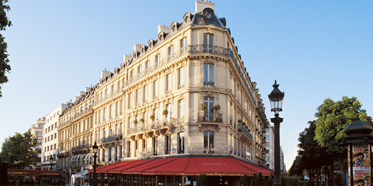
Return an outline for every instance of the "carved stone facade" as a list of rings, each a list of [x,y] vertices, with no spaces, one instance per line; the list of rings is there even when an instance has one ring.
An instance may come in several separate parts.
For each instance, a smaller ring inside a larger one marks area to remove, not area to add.
[[[214,4],[209,2],[203,2],[204,9],[193,14],[189,13],[184,14],[181,22],[173,22],[170,27],[159,26],[157,39],[150,39],[147,45],[135,45],[133,55],[124,55],[124,62],[112,72],[104,70],[98,84],[91,88],[65,110],[60,118],[61,125],[58,129],[64,158],[62,167],[70,166],[76,163],[70,158],[80,154],[70,150],[86,142],[88,146],[84,152],[90,157],[85,160],[86,164],[92,163],[91,146],[95,140],[99,146],[98,161],[102,164],[107,164],[121,160],[138,159],[156,157],[201,154],[216,155],[229,154],[265,165],[265,127],[268,126],[261,97],[256,86],[256,82],[252,82],[240,57],[229,29],[225,27],[226,22],[224,18],[218,18],[214,12]],[[200,110],[202,103],[206,106],[205,111]],[[202,1],[197,1],[195,6],[199,6]]]

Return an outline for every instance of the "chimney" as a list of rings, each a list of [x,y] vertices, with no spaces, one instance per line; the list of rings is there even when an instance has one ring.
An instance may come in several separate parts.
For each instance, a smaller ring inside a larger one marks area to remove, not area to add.
[[[85,92],[89,92],[90,88],[91,87],[85,87]],[[92,85],[91,84],[91,86],[92,86]]]
[[[75,96],[75,101],[79,100],[79,96]]]
[[[134,52],[137,52],[135,51],[140,52],[141,44],[136,44],[132,47],[134,47]]]
[[[81,96],[85,94],[85,91],[80,91],[79,94],[79,96]]]
[[[125,63],[132,58],[132,55],[124,55],[123,58],[124,56],[124,61]]]
[[[109,73],[110,72],[105,69],[104,71],[101,71],[101,78],[103,78],[107,76],[108,76]]]
[[[169,29],[169,27],[164,25],[160,25],[156,28],[158,28],[158,34],[162,32],[167,32]]]
[[[215,11],[214,9],[215,3],[208,2],[207,0],[206,1],[198,0],[195,3],[195,12],[201,12],[206,8],[210,8]]]

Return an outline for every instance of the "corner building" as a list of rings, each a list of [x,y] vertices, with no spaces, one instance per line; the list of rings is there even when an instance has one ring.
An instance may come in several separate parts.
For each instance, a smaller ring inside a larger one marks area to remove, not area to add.
[[[150,39],[146,45],[134,44],[134,52],[130,55],[124,55],[124,62],[112,72],[102,70],[100,82],[86,91],[65,109],[60,119],[61,124],[58,128],[60,146],[63,150],[62,167],[92,166],[93,159],[91,154],[93,142],[97,142],[98,148],[98,159],[99,165],[109,165],[118,161],[192,156],[221,157],[231,157],[263,166],[265,166],[265,129],[268,125],[261,97],[254,81],[252,82],[238,52],[226,22],[225,18],[218,18],[214,11],[214,3],[197,1],[195,13],[185,13],[180,22],[174,22],[169,26],[159,25],[157,39]],[[81,160],[75,161],[78,154]],[[82,159],[83,155],[89,158]]]

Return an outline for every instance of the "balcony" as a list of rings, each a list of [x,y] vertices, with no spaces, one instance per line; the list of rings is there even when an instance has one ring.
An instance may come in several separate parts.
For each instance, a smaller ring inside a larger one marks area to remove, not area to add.
[[[216,113],[200,111],[198,114],[198,121],[201,122],[222,122],[222,114],[220,113]]]
[[[205,81],[204,80],[203,85],[207,85],[214,86],[214,82],[209,81]]]
[[[119,94],[120,93],[122,93],[122,89],[120,88],[118,89],[117,89],[106,95],[101,97],[100,99],[96,99],[94,105],[95,106],[96,106],[112,97],[113,97]]]
[[[192,53],[211,53],[225,55],[230,55],[230,49],[218,46],[212,45],[190,45],[189,51]]]
[[[85,108],[85,109],[73,114],[70,118],[65,120],[59,123],[61,124],[58,125],[58,129],[59,129],[71,123],[71,121],[91,111],[92,111],[92,105],[90,105]]]
[[[112,136],[105,137],[101,139],[101,143],[107,143],[116,141],[124,139],[122,138],[124,137],[120,134],[121,135],[114,134],[116,135],[110,135]]]
[[[164,134],[167,130],[181,126],[184,122],[184,116],[182,116],[178,118],[173,118],[161,120],[152,121],[132,127],[128,130],[128,137],[134,139],[137,135],[137,137],[142,138],[144,135],[149,136]]]
[[[249,138],[252,140],[253,140],[253,137],[249,130],[247,129],[246,128],[244,125],[240,125],[242,126],[238,129],[238,131],[243,133]]]
[[[81,145],[74,147],[72,147],[72,151],[74,154],[81,153],[85,153],[89,151],[90,145],[84,144],[85,145]]]

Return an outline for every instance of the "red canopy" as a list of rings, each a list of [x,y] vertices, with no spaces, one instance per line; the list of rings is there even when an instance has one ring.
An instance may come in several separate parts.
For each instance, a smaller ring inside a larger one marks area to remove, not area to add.
[[[121,162],[101,167],[98,173],[127,174],[157,175],[174,175],[197,176],[201,174],[205,174],[208,176],[239,176],[257,174],[262,171],[263,176],[268,176],[274,173],[273,171],[250,162],[249,162],[231,157],[171,157],[172,158],[138,160],[124,161]],[[94,172],[90,168],[89,173]]]

